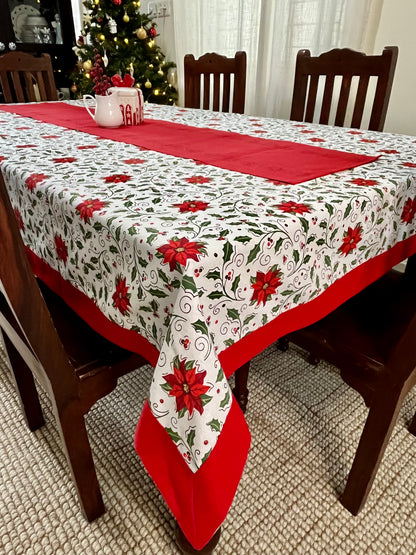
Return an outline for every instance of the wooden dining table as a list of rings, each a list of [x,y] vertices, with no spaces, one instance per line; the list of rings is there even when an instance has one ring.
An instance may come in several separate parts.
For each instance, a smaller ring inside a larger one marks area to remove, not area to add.
[[[227,380],[234,372],[284,334],[317,321],[416,251],[416,137],[324,126],[242,115],[146,104],[143,125],[110,129],[98,127],[78,101],[66,102],[0,106],[0,165],[34,272],[94,328],[113,342],[143,355],[154,368],[148,399],[142,410],[135,437],[136,449],[190,544],[198,551],[210,541],[225,519],[241,477],[249,451],[250,432]]]

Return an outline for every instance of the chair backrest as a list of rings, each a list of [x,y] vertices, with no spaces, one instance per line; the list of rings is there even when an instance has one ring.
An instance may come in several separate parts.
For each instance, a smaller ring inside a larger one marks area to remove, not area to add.
[[[342,76],[340,91],[335,113],[334,126],[345,126],[348,103],[350,97],[352,81],[355,76],[359,77],[351,121],[349,127],[360,128],[365,107],[367,94],[369,87],[370,77],[376,77],[377,81],[368,129],[382,131],[384,126],[398,54],[398,46],[389,46],[384,48],[382,55],[368,55],[348,49],[335,49],[312,58],[309,50],[300,50],[297,55],[294,86],[290,119],[296,121],[313,122],[316,110],[318,86],[320,76],[324,77],[325,81],[319,118],[319,123],[328,124],[330,119],[331,107],[333,103],[335,76]]]
[[[22,52],[14,51],[0,56],[0,83],[6,103],[21,102],[30,102],[54,100],[58,100],[51,61],[49,54],[43,53],[38,57]]]
[[[207,53],[196,60],[192,54],[185,55],[184,62],[185,84],[185,107],[211,109],[215,111],[240,113],[244,113],[246,80],[246,53],[239,50],[232,59],[216,53]],[[231,85],[233,85],[232,103],[230,106],[231,94]],[[201,76],[203,76],[203,86],[201,91]],[[233,83],[231,78],[233,75]]]

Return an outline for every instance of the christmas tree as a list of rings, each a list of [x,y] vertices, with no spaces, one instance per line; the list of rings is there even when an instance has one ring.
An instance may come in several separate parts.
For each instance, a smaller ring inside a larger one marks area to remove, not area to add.
[[[173,104],[177,98],[177,92],[173,85],[169,83],[172,70],[176,64],[167,62],[163,53],[155,41],[157,34],[156,25],[147,14],[140,13],[140,0],[84,0],[83,30],[74,49],[78,58],[77,69],[70,75],[73,82],[71,90],[77,97],[87,94],[97,93],[97,89],[93,90],[98,81],[119,74],[123,80],[125,75],[131,75],[135,81],[135,86],[141,88],[145,101],[163,104]]]

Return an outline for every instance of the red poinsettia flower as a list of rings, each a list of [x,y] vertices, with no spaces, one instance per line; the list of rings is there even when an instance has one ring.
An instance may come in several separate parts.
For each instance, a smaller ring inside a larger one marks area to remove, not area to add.
[[[58,257],[66,264],[68,256],[68,253],[66,245],[64,241],[60,235],[55,235],[55,238],[54,238],[56,250]]]
[[[184,179],[188,182],[194,184],[200,184],[207,183],[211,181],[210,178],[209,178],[202,176],[197,175],[189,178]]]
[[[113,301],[113,305],[120,311],[123,316],[130,311],[131,304],[129,298],[130,300],[131,295],[128,291],[129,288],[126,284],[126,278],[121,276],[117,276],[116,281],[116,288],[114,293],[112,296]]]
[[[71,163],[76,161],[78,159],[74,157],[62,157],[60,158],[55,158],[52,160],[56,163]]]
[[[41,183],[46,179],[50,176],[48,176],[42,173],[38,174],[33,174],[28,177],[25,182],[29,190],[32,191],[36,188],[37,184]]]
[[[278,205],[277,206],[278,209],[283,211],[283,212],[295,214],[298,213],[302,215],[305,213],[309,213],[311,208],[307,205],[301,203],[297,203],[293,201],[286,201],[288,202],[283,202]]]
[[[362,240],[361,233],[362,228],[359,224],[353,229],[349,227],[347,231],[344,236],[342,245],[338,249],[341,253],[347,255],[357,247],[358,242]]]
[[[358,178],[351,180],[351,183],[361,186],[372,186],[377,184],[378,182],[379,181],[368,179],[361,178]]]
[[[174,206],[178,207],[181,213],[182,212],[195,212],[200,210],[204,210],[208,207],[209,203],[202,201],[198,201],[194,200],[196,201],[186,201],[180,204],[174,204]]]
[[[408,198],[402,212],[401,216],[401,220],[405,223],[411,223],[415,215],[416,211],[416,199],[414,199]]]
[[[173,271],[177,263],[185,266],[188,259],[198,261],[198,256],[203,248],[203,244],[189,241],[187,238],[182,238],[178,240],[169,240],[168,244],[161,246],[157,250],[164,255],[163,263],[169,263],[170,270]]]
[[[405,166],[403,167],[416,168],[416,163],[408,162],[406,162],[401,165]]]
[[[127,164],[141,164],[146,162],[145,160],[138,158],[132,158],[130,159],[122,161]]]
[[[80,217],[87,223],[92,216],[94,211],[98,211],[105,207],[106,203],[98,199],[89,199],[84,201],[76,206],[76,210],[80,213]]]
[[[15,208],[14,211],[15,217],[18,224],[19,229],[24,230],[24,223],[20,212],[19,209]]]
[[[203,413],[203,408],[201,396],[205,394],[209,390],[209,386],[204,385],[203,381],[206,375],[206,371],[197,373],[195,367],[186,370],[186,359],[181,359],[179,365],[174,365],[174,373],[163,377],[171,387],[168,395],[176,397],[176,409],[178,413],[185,408],[189,411],[191,417],[194,409],[201,414]]]
[[[251,300],[257,301],[258,306],[262,301],[264,306],[269,299],[270,301],[271,295],[276,294],[276,290],[282,283],[280,277],[281,273],[277,270],[270,270],[266,273],[258,271],[256,275],[256,278],[252,278],[252,284],[251,286],[254,290]]]
[[[113,183],[123,183],[129,181],[131,178],[131,176],[124,174],[114,174],[104,178],[105,182],[108,183],[112,182]]]

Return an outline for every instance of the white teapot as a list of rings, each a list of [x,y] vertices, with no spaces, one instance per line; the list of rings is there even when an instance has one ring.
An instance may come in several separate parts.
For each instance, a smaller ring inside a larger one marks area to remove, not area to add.
[[[84,105],[90,115],[99,126],[113,128],[120,127],[123,123],[123,115],[120,109],[120,105],[118,97],[118,94],[102,95],[97,95],[95,98],[91,95],[88,94],[83,96]],[[86,102],[89,98],[95,102],[95,113],[91,112],[90,108]]]

